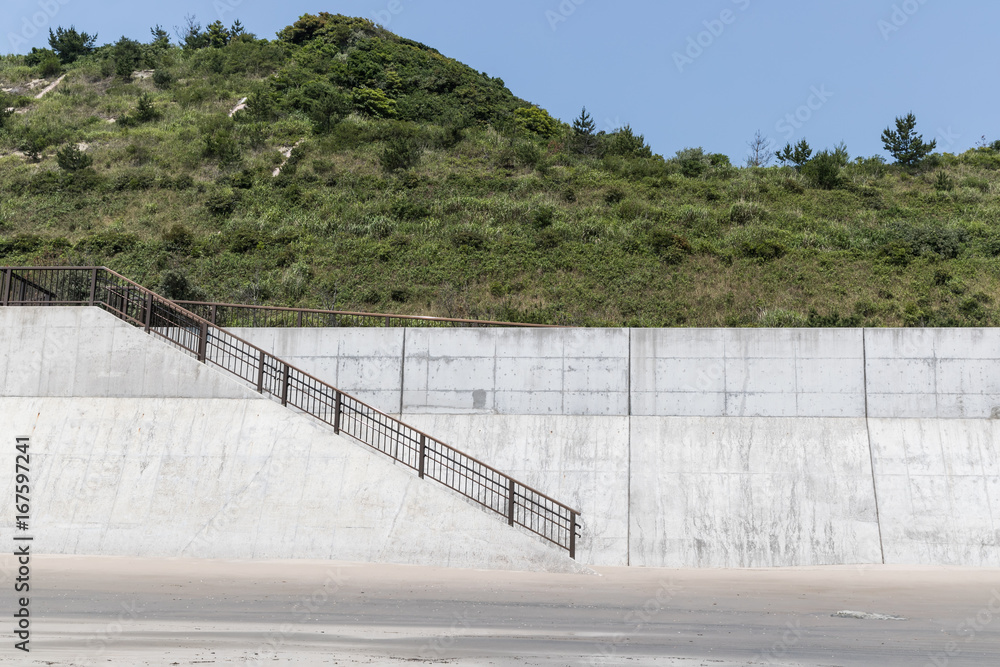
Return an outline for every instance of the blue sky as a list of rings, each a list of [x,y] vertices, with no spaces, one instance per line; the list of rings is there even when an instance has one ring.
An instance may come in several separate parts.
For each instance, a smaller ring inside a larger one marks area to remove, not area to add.
[[[23,52],[46,45],[48,28],[60,25],[98,33],[102,44],[124,35],[147,41],[150,27],[158,22],[172,32],[191,13],[204,25],[220,18],[228,24],[238,17],[250,31],[267,38],[302,14],[326,11],[373,18],[394,32],[425,43],[481,71],[502,78],[514,93],[569,121],[586,105],[602,130],[628,123],[645,136],[655,152],[668,156],[691,145],[728,154],[736,164],[745,161],[748,142],[758,129],[778,146],[805,138],[817,149],[845,142],[852,156],[883,154],[880,132],[898,116],[913,110],[925,139],[937,138],[940,151],[960,152],[976,145],[983,134],[990,140],[1000,139],[996,109],[1000,96],[995,83],[1000,53],[995,45],[1000,3],[977,0],[822,0],[813,3],[784,0],[633,1],[583,0],[510,0],[487,2],[448,0],[345,0],[341,1],[181,0],[162,5],[118,0],[5,0],[0,33],[4,52]]]

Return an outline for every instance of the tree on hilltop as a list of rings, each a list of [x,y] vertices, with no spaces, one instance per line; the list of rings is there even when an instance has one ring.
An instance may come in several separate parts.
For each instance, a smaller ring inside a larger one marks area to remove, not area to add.
[[[72,24],[68,30],[58,26],[55,33],[49,28],[49,44],[51,48],[57,55],[62,64],[70,64],[82,56],[93,53],[98,35],[96,33],[92,36],[84,32],[78,32]]]
[[[775,153],[776,156],[782,163],[794,165],[797,169],[801,169],[810,159],[813,152],[806,139],[801,139],[794,147],[789,143],[781,150]]]
[[[925,143],[922,136],[915,133],[916,118],[912,112],[903,117],[896,117],[896,131],[886,127],[882,135],[882,140],[886,151],[890,153],[896,160],[897,164],[905,166],[914,166],[918,164],[930,153],[936,148],[936,139]]]
[[[574,120],[572,125],[574,136],[574,147],[577,152],[584,155],[590,155],[596,151],[598,144],[598,139],[596,133],[596,125],[586,109],[586,107],[583,107],[580,117]]]

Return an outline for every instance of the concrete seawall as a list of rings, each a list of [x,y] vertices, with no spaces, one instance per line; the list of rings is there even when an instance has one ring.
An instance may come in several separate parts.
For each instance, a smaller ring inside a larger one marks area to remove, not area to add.
[[[579,562],[594,565],[753,567],[868,563],[1000,566],[1000,331],[990,330],[495,330],[305,329],[235,332],[338,387],[583,511]],[[0,438],[33,434],[39,464],[36,503],[39,544],[51,553],[203,556],[225,558],[325,558],[497,568],[573,570],[566,557],[432,484],[422,482],[364,446],[345,440],[100,310],[81,308],[0,308]],[[3,479],[0,488],[12,495],[12,479]]]
[[[422,429],[581,508],[586,528],[579,547],[583,561],[605,565],[740,567],[858,563],[1000,566],[1000,331],[987,329],[825,330],[587,330],[257,329],[236,332],[282,357]]]
[[[1000,418],[1000,329],[633,329],[232,329],[234,333],[389,413],[703,417],[845,417],[973,419]]]
[[[218,371],[96,308],[0,308],[0,441],[12,446],[16,436],[30,436],[31,528],[35,553],[257,559],[303,558],[498,569],[581,571],[581,566],[556,549],[490,515],[444,487],[423,480],[393,464],[390,459],[252,391]],[[14,475],[0,477],[0,492],[14,499]],[[0,521],[13,526],[13,502],[0,509]]]

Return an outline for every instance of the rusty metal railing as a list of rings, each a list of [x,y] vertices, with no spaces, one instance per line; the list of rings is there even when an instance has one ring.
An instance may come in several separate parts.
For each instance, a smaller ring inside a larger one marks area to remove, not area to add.
[[[508,327],[561,328],[556,325],[533,324],[406,315],[250,305],[188,301],[177,301],[173,302],[221,327],[235,328],[248,327],[467,327]]]
[[[255,389],[332,427],[336,433],[343,433],[383,453],[415,471],[419,477],[434,480],[506,519],[509,525],[517,525],[562,548],[575,559],[579,512],[458,450],[374,408],[241,339],[204,318],[103,267],[0,267],[0,306],[97,306],[190,354],[241,379]]]

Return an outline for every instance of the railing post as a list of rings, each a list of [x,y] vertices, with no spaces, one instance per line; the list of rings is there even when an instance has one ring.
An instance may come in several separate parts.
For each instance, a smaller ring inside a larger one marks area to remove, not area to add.
[[[424,479],[425,473],[426,443],[426,436],[421,433],[420,440],[419,458],[418,469],[419,477]]]
[[[91,274],[90,288],[89,301],[89,306],[94,306],[96,301],[97,282],[98,272],[98,268],[93,268]]]
[[[214,303],[211,307],[210,312],[211,315],[210,320],[213,325],[217,325],[217,307]]]
[[[287,406],[289,382],[289,368],[288,364],[283,364],[282,382],[281,389],[281,402],[282,406]]]
[[[151,328],[153,306],[154,302],[152,293],[148,293],[146,298],[144,323],[146,332],[149,333]]]
[[[263,385],[264,383],[264,377],[266,354],[264,350],[260,350],[258,364],[258,368],[257,389],[258,393],[263,393],[264,389]]]
[[[298,321],[297,325],[300,329],[303,325],[303,313],[300,309],[298,312]]]
[[[514,525],[515,511],[515,480],[512,478],[508,478],[508,505],[507,512],[508,524],[512,526]]]
[[[390,320],[389,316],[386,316],[385,319],[385,327],[388,328],[390,327]]]
[[[207,358],[208,323],[203,321],[200,323],[200,332],[198,352],[198,361],[205,362]]]
[[[335,433],[340,434],[340,426],[342,410],[342,396],[340,391],[336,389],[335,408],[334,423],[333,425]]]
[[[3,268],[2,280],[0,280],[0,289],[2,289],[2,293],[0,293],[0,305],[6,306],[8,302],[9,282],[12,269]]]
[[[569,555],[571,559],[575,559],[576,541],[576,522],[577,516],[576,512],[570,512],[570,525],[569,548]]]

